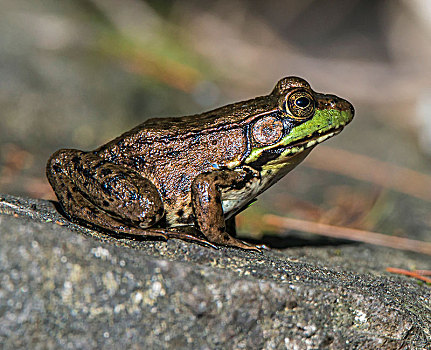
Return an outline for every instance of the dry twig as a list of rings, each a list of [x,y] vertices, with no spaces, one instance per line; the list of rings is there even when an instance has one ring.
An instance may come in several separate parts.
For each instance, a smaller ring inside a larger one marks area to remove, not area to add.
[[[427,283],[431,284],[431,278],[423,277],[425,276],[421,273],[420,272],[424,270],[417,270],[411,271],[399,268],[398,268],[389,267],[385,270],[391,273],[399,274],[415,278],[423,281]]]
[[[264,215],[263,220],[270,225],[282,229],[288,229],[314,233],[325,236],[339,238],[393,248],[402,250],[406,250],[431,255],[431,243],[378,233],[364,230],[342,227],[290,218],[283,217],[267,214],[269,215]]]

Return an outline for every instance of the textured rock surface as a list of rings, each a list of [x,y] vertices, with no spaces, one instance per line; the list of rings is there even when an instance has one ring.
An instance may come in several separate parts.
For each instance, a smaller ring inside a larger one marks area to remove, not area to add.
[[[392,349],[429,348],[431,343],[431,287],[403,277],[393,276],[383,272],[386,266],[431,268],[429,257],[363,245],[349,245],[320,248],[296,248],[269,251],[261,254],[226,248],[215,250],[175,240],[164,242],[140,242],[116,239],[69,223],[58,214],[51,202],[0,195],[0,342],[5,349],[28,348],[164,348],[187,349],[245,348],[250,349]]]

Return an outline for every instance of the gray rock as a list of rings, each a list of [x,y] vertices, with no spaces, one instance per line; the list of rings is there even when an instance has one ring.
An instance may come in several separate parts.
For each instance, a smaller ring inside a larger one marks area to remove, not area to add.
[[[58,214],[52,202],[2,195],[0,199],[0,342],[5,349],[28,348],[36,349],[145,348],[207,349],[422,349],[431,348],[431,288],[414,280],[384,273],[385,266],[394,266],[431,268],[429,257],[387,249],[358,244],[323,247],[295,248],[267,251],[261,254],[229,248],[212,249],[176,240],[164,242],[118,239],[70,223]]]

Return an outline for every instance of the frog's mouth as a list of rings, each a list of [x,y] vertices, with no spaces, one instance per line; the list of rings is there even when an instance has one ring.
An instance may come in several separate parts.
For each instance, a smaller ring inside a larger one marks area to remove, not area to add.
[[[324,134],[318,131],[315,132],[306,138],[292,143],[287,146],[281,146],[271,150],[268,150],[267,157],[268,162],[273,165],[278,164],[283,164],[289,162],[291,158],[309,149],[309,152],[315,146],[336,135],[342,131],[343,127],[341,127],[336,129],[332,129]]]
[[[285,150],[294,149],[298,148],[302,148],[302,150],[297,149],[299,150],[298,151],[294,153],[302,152],[301,151],[314,146],[340,133],[343,129],[343,127],[338,128],[330,130],[324,134],[322,136],[322,133],[318,131],[315,132],[310,136],[304,139],[294,142],[286,147],[286,146],[282,148]]]

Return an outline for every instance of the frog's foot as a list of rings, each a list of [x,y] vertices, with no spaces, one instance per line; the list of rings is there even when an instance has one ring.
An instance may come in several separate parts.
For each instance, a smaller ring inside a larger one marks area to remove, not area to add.
[[[195,230],[180,229],[172,228],[166,229],[150,228],[145,231],[159,233],[163,233],[169,239],[178,239],[190,242],[195,243],[208,247],[213,248],[217,250],[219,245],[224,246],[236,247],[242,249],[255,251],[259,252],[263,249],[269,249],[264,245],[254,245],[240,240],[235,238],[228,235],[230,239],[224,240],[215,239],[217,241],[211,241],[209,240],[199,232]]]
[[[199,237],[198,235],[186,232],[181,230],[171,229],[166,229],[164,232],[170,240],[171,239],[178,239],[186,241],[195,243],[212,248],[217,249],[218,249],[217,245],[214,244],[208,240],[204,237]]]
[[[166,240],[171,239],[178,239],[186,241],[192,242],[206,246],[211,248],[218,249],[218,247],[207,240],[208,239],[198,237],[194,234],[177,230],[173,228],[146,228],[141,230],[135,229],[126,234],[133,236],[133,238],[144,237],[144,238],[149,237],[158,237],[166,239]]]
[[[219,235],[215,236],[211,238],[211,242],[221,245],[232,247],[240,248],[245,250],[249,250],[259,252],[261,252],[261,249],[265,247],[264,246],[251,244],[233,237],[228,234],[229,233],[224,232]]]
[[[192,242],[216,249],[218,249],[218,245],[226,246],[235,247],[247,250],[261,252],[261,249],[267,249],[267,247],[263,245],[256,245],[250,244],[230,236],[226,233],[229,238],[228,240],[221,240],[211,241],[202,236],[203,237],[198,237],[197,235],[185,232],[169,229],[170,230],[163,231],[169,239],[174,238]]]

